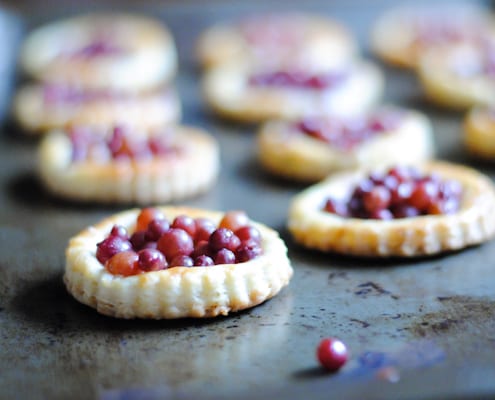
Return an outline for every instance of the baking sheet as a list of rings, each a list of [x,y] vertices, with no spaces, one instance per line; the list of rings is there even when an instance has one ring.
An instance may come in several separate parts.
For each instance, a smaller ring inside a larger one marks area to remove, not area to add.
[[[36,140],[23,137],[8,120],[0,137],[0,385],[0,398],[100,398],[104,399],[317,398],[493,398],[495,394],[495,241],[454,254],[418,260],[362,260],[307,251],[293,244],[284,227],[290,198],[304,188],[269,176],[258,167],[254,154],[254,126],[225,122],[211,115],[202,103],[198,86],[199,72],[193,60],[193,43],[200,31],[214,22],[252,12],[285,8],[286,2],[249,3],[233,2],[156,4],[152,2],[127,8],[155,15],[170,26],[179,46],[181,69],[177,84],[184,103],[184,123],[206,128],[220,141],[223,166],[219,181],[209,193],[183,203],[187,205],[221,210],[245,209],[251,217],[277,229],[287,243],[295,274],[290,286],[273,299],[251,310],[214,320],[144,321],[122,321],[105,317],[73,300],[66,292],[61,279],[64,265],[64,250],[68,239],[81,229],[124,207],[73,204],[48,195],[38,183],[35,173]],[[385,68],[387,80],[386,101],[421,109],[432,118],[439,158],[473,165],[494,178],[495,167],[468,159],[459,141],[462,115],[431,107],[423,102],[415,78],[409,72]],[[12,67],[18,42],[24,29],[85,9],[70,2],[53,8],[19,6],[19,15],[5,14],[5,24],[0,23],[1,32],[9,32],[6,82],[15,83]],[[297,9],[321,12],[349,24],[364,45],[370,24],[383,9],[394,2],[335,1],[306,3]],[[338,374],[328,374],[318,367],[314,352],[321,337],[338,336],[348,345],[352,358]],[[8,100],[10,85],[0,94]]]

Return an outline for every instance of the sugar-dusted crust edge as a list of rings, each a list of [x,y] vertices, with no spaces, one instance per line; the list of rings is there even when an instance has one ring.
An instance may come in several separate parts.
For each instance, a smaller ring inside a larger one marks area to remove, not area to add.
[[[56,81],[76,84],[82,87],[95,88],[108,88],[129,91],[147,90],[171,81],[177,72],[178,56],[173,38],[167,27],[158,20],[148,16],[122,12],[94,12],[58,20],[43,25],[31,31],[25,40],[21,48],[19,61],[24,72],[35,79],[43,81]],[[120,56],[113,60],[97,60],[57,59],[57,46],[59,46],[61,37],[72,36],[74,31],[83,32],[90,32],[95,23],[109,26],[114,25],[123,27],[132,33],[126,39],[126,45],[130,51],[123,60]]]
[[[459,180],[463,187],[463,197],[460,210],[456,214],[436,216],[425,216],[384,221],[343,218],[333,214],[321,211],[322,202],[328,193],[347,187],[364,175],[366,171],[343,172],[309,188],[294,197],[290,207],[288,219],[288,228],[296,241],[306,247],[319,250],[358,256],[377,257],[387,257],[391,256],[406,257],[425,256],[458,249],[484,242],[493,237],[495,233],[495,222],[490,218],[495,212],[495,189],[489,178],[471,168],[437,161],[418,166],[424,171],[434,171],[444,178]]]
[[[219,265],[208,267],[179,267],[127,277],[112,275],[98,262],[95,256],[97,243],[106,236],[114,224],[120,224],[132,230],[140,209],[133,209],[109,217],[94,225],[89,227],[70,239],[66,252],[66,263],[64,281],[68,291],[79,301],[96,309],[100,313],[117,318],[142,318],[165,319],[191,317],[198,318],[214,317],[256,306],[277,294],[284,286],[288,285],[293,273],[287,254],[287,248],[277,232],[259,223],[251,222],[262,234],[263,255],[244,263]],[[184,214],[194,217],[206,217],[218,223],[224,213],[181,207],[159,207],[170,220],[179,215]]]
[[[473,156],[481,158],[488,161],[495,161],[495,119],[493,116],[493,109],[481,107],[475,107],[466,114],[463,125],[463,143],[468,152]]]
[[[14,97],[12,112],[15,119],[27,134],[37,135],[53,129],[62,128],[68,125],[113,125],[117,124],[138,126],[146,130],[177,122],[181,117],[181,103],[177,91],[172,87],[159,89],[154,91],[132,95],[123,98],[94,100],[77,104],[60,104],[48,105],[44,104],[42,84],[28,84],[18,89]]]
[[[260,122],[272,119],[294,119],[309,115],[332,113],[340,115],[350,115],[362,113],[376,106],[383,94],[384,86],[384,75],[376,65],[368,61],[360,60],[349,64],[347,67],[350,71],[349,79],[333,89],[320,91],[279,87],[252,87],[248,85],[248,77],[252,67],[237,63],[224,64],[209,69],[204,73],[201,83],[203,96],[208,107],[221,117],[242,122]]]
[[[197,195],[205,191],[213,185],[217,178],[220,166],[219,145],[212,136],[200,129],[184,126],[173,127],[175,133],[173,141],[184,150],[178,154],[164,157],[157,157],[147,161],[115,162],[99,164],[93,162],[71,163],[71,144],[66,134],[60,131],[55,131],[43,138],[39,150],[39,176],[45,187],[58,196],[82,202],[87,201],[106,203],[126,203],[143,204],[162,203],[179,200]]]
[[[404,110],[403,120],[398,129],[379,135],[349,151],[341,151],[321,141],[303,134],[290,134],[291,123],[282,121],[271,121],[262,125],[257,136],[257,148],[258,158],[262,166],[271,173],[290,179],[310,182],[320,180],[330,174],[343,170],[393,164],[398,162],[415,163],[429,160],[434,154],[434,144],[431,124],[425,115],[418,112]],[[393,107],[388,108],[393,111]]]

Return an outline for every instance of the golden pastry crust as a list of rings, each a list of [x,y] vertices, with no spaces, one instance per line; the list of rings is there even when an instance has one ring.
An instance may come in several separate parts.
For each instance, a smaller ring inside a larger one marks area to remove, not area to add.
[[[251,67],[237,63],[225,64],[210,69],[205,72],[202,82],[202,86],[204,97],[208,106],[222,117],[244,122],[257,122],[280,118],[285,119],[295,119],[310,115],[332,114],[341,115],[360,114],[371,108],[378,102],[382,95],[384,87],[384,79],[382,73],[374,64],[362,60],[349,65],[345,71],[349,73],[349,77],[334,87],[324,90],[318,90],[302,88],[265,86],[258,87],[249,85],[249,78]]]
[[[124,203],[147,204],[165,202],[184,199],[204,192],[214,184],[219,171],[219,152],[218,145],[213,137],[199,129],[188,127],[169,127],[170,132],[173,136],[170,144],[179,148],[179,152],[169,155],[159,156],[144,160],[98,162],[94,161],[72,162],[72,144],[65,132],[55,131],[44,137],[40,146],[39,174],[44,185],[52,192],[60,196],[79,201],[94,201],[104,203]]]
[[[492,108],[484,108],[478,107],[469,111],[464,120],[463,139],[464,144],[469,153],[477,157],[490,161],[495,161],[495,115]]]
[[[151,89],[169,82],[177,71],[177,55],[172,36],[165,26],[151,18],[129,14],[108,13],[106,14],[89,14],[70,18],[48,24],[33,31],[26,39],[21,49],[20,62],[22,67],[27,74],[38,80],[60,82],[79,85],[86,88],[105,88],[126,91],[137,91]],[[95,57],[73,56],[72,52],[90,45],[96,40],[106,40],[111,36],[111,44],[122,51],[107,56]]]
[[[446,46],[426,52],[421,58],[418,66],[417,73],[426,97],[432,102],[445,107],[462,110],[478,105],[495,105],[495,80],[493,76],[482,72],[484,60],[484,51],[482,47],[468,44],[456,46]]]
[[[61,100],[47,101],[44,97],[44,86],[37,84],[29,84],[19,89],[14,99],[13,106],[13,115],[25,132],[29,134],[39,134],[49,130],[66,127],[68,125],[90,125],[111,126],[118,124],[137,126],[143,129],[153,129],[178,121],[181,116],[181,104],[177,93],[174,88],[160,89],[155,91],[139,94],[114,94],[110,93],[110,97],[97,97],[89,100],[70,102]]]
[[[438,45],[464,41],[475,40],[482,35],[493,35],[495,29],[493,21],[488,17],[486,12],[478,7],[459,5],[450,5],[428,6],[428,8],[408,7],[400,7],[389,10],[382,14],[375,22],[371,31],[371,49],[376,55],[389,64],[399,67],[408,68],[415,68],[422,54],[429,49]],[[418,29],[432,30],[431,34],[441,36],[432,38],[430,42],[421,38],[421,34]]]
[[[329,194],[336,196],[345,196],[345,191],[366,175],[366,171],[345,172],[331,177],[305,190],[294,198],[289,210],[288,227],[296,242],[308,248],[357,256],[376,257],[388,257],[393,256],[406,257],[425,256],[460,249],[486,241],[495,235],[495,225],[488,215],[493,215],[495,211],[495,189],[489,178],[474,170],[463,166],[450,164],[443,162],[432,162],[420,166],[420,170],[427,172],[436,172],[443,178],[456,180],[461,183],[463,190],[460,208],[456,213],[447,215],[431,215],[382,221],[368,219],[344,218],[322,210],[322,203]]]
[[[293,124],[286,121],[270,121],[261,126],[257,139],[258,157],[263,167],[272,173],[290,179],[310,182],[320,180],[330,174],[343,170],[395,164],[399,162],[414,163],[425,161],[431,158],[434,153],[434,146],[431,125],[426,116],[414,111],[404,112],[401,122],[397,129],[377,135],[349,150],[341,150],[332,145],[303,133],[293,132]]]
[[[204,267],[177,267],[126,277],[111,274],[96,258],[97,245],[110,231],[114,224],[122,225],[132,233],[139,210],[135,209],[117,214],[89,227],[71,239],[66,250],[66,265],[64,279],[67,289],[77,300],[94,308],[99,312],[106,315],[121,318],[151,318],[156,319],[192,317],[197,318],[215,317],[255,306],[276,295],[289,281],[293,273],[287,254],[287,249],[277,232],[259,223],[251,222],[261,233],[263,254],[247,262],[236,264],[227,264]],[[184,214],[194,218],[203,217],[218,223],[224,213],[180,207],[159,207],[170,221],[176,216]]]
[[[350,60],[356,55],[358,46],[352,34],[341,24],[334,20],[313,15],[296,13],[288,13],[272,15],[254,16],[235,22],[217,24],[205,30],[199,38],[196,47],[197,57],[202,66],[208,68],[221,64],[244,59],[245,61],[265,64],[269,63],[278,67],[290,65],[295,66],[296,63],[328,68]],[[249,39],[249,35],[256,35],[258,42],[251,43]]]

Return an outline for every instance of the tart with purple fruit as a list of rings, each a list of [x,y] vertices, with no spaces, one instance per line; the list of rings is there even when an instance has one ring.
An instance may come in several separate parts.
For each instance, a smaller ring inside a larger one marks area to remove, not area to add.
[[[78,16],[50,23],[36,29],[29,34],[22,47],[20,61],[25,72],[31,77],[44,82],[53,82],[79,86],[88,89],[109,89],[123,91],[135,91],[150,90],[169,82],[175,74],[177,67],[177,57],[175,45],[168,29],[158,21],[148,17],[119,13],[97,13]]]
[[[181,106],[177,92],[171,88],[163,88],[153,91],[138,93],[131,93],[107,90],[86,89],[59,84],[30,84],[21,88],[15,96],[13,111],[16,119],[25,132],[34,134],[71,125],[100,125],[105,126],[119,124],[136,126],[145,129],[154,129],[180,120]]]
[[[192,317],[198,318],[213,317],[253,307],[276,295],[289,281],[293,273],[287,254],[287,248],[277,232],[264,225],[251,221],[243,211],[232,211],[225,213],[180,207],[158,207],[126,211],[107,218],[97,224],[86,229],[71,239],[66,250],[66,265],[64,279],[67,289],[77,300],[94,308],[102,314],[120,318],[151,318],[158,319]]]
[[[288,66],[296,63],[324,67],[334,66],[338,63],[347,62],[355,56],[358,47],[354,38],[344,25],[332,19],[309,14],[297,13],[288,13],[253,15],[240,20],[216,24],[203,32],[199,38],[196,48],[197,56],[202,66],[208,68],[222,64],[240,60],[276,67]]]
[[[433,103],[449,108],[463,110],[476,106],[495,106],[495,35],[492,41],[474,44],[473,43],[439,48],[427,52],[420,58],[417,73],[426,98]]]
[[[40,160],[39,167],[41,180],[48,189],[56,195],[79,201],[90,201],[106,203],[126,203],[147,204],[179,200],[196,195],[205,191],[215,183],[219,169],[219,153],[218,144],[212,136],[200,129],[182,126],[169,126],[153,131],[149,131],[120,126],[105,128],[77,126],[64,131],[54,131],[43,138],[40,147]]]
[[[382,73],[374,64],[364,61],[355,61],[335,68],[318,69],[266,69],[246,64],[236,63],[224,64],[208,69],[203,76],[202,84],[205,100],[212,110],[223,117],[246,122],[255,122],[273,119],[294,119],[321,114],[354,115],[365,112],[374,106],[382,96],[384,82]]]
[[[495,224],[488,216],[495,213],[495,188],[490,179],[479,172],[464,166],[440,162],[433,162],[412,166],[398,166],[377,170],[361,170],[337,174],[307,189],[295,197],[290,207],[288,227],[296,242],[308,248],[357,256],[376,257],[410,257],[431,255],[460,249],[487,241],[495,235]]]
[[[464,43],[481,41],[495,34],[495,23],[487,11],[479,7],[465,4],[432,6],[430,3],[427,8],[423,7],[399,7],[388,10],[376,20],[371,32],[371,46],[374,53],[384,61],[395,66],[410,68],[415,68],[423,53],[439,46],[449,46]]]
[[[489,161],[495,161],[495,109],[492,107],[475,107],[468,112],[464,119],[463,134],[463,141],[466,148],[469,153],[474,156]]]
[[[309,182],[323,179],[329,174],[344,170],[394,164],[398,162],[415,163],[429,160],[434,155],[434,148],[431,125],[426,116],[417,112],[390,107],[383,107],[363,115],[344,118],[336,116],[327,116],[308,117],[294,121],[271,121],[264,124],[259,131],[257,144],[259,160],[266,170],[276,175],[290,179]]]

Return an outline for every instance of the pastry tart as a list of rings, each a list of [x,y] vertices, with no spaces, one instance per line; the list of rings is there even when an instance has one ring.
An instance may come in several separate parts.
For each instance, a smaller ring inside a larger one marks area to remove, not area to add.
[[[179,126],[169,126],[153,132],[142,131],[118,126],[112,129],[91,127],[74,127],[66,131],[53,131],[43,138],[40,147],[39,173],[42,181],[47,188],[57,195],[79,201],[92,201],[106,203],[132,203],[143,204],[174,201],[193,196],[203,192],[213,185],[217,177],[219,168],[219,151],[217,143],[212,136],[196,128]]]
[[[433,162],[418,165],[414,168],[398,167],[371,173],[367,170],[344,172],[335,175],[305,190],[294,198],[289,210],[288,227],[295,241],[308,248],[356,256],[377,257],[405,257],[426,256],[459,249],[484,242],[492,238],[495,233],[495,225],[489,216],[495,214],[495,190],[491,179],[472,169],[444,162]]]
[[[345,26],[334,20],[314,15],[298,13],[283,13],[277,14],[254,15],[235,22],[219,23],[207,29],[199,38],[197,45],[197,57],[202,65],[207,68],[225,63],[242,60],[259,64],[269,65],[273,68],[278,67],[296,66],[303,67],[309,65],[327,68],[349,61],[356,55],[358,47],[354,38]]]
[[[177,92],[171,88],[162,88],[158,90],[136,94],[107,90],[86,90],[74,87],[52,84],[29,84],[19,89],[14,99],[13,112],[16,119],[25,132],[34,134],[58,128],[63,128],[69,125],[100,125],[105,126],[119,124],[136,126],[145,129],[154,129],[180,120],[181,106]]]
[[[250,65],[237,63],[223,64],[205,71],[202,83],[205,100],[211,109],[223,117],[245,122],[256,122],[272,119],[294,119],[312,115],[326,114],[349,115],[362,113],[374,106],[382,96],[384,82],[382,73],[374,64],[364,61],[357,61],[337,69],[297,71],[267,70]]]
[[[245,214],[239,211],[226,213],[181,207],[159,207],[145,210],[135,209],[119,213],[89,227],[70,239],[66,252],[66,265],[64,279],[67,289],[77,300],[94,308],[102,314],[120,318],[150,318],[157,319],[191,317],[200,318],[224,315],[255,306],[276,295],[289,281],[293,273],[287,254],[287,249],[277,232],[259,223],[249,220]],[[235,254],[234,258],[217,257],[228,252]],[[177,247],[176,237],[182,238],[181,246]],[[198,254],[193,265],[190,260],[194,253]],[[218,232],[231,232],[226,237]],[[142,237],[149,241],[143,244]],[[251,249],[251,253],[246,253],[246,248]],[[242,234],[242,230],[251,232]],[[234,235],[237,242],[233,244]],[[197,240],[202,237],[207,240]]]
[[[391,9],[382,14],[373,25],[371,33],[371,47],[374,53],[384,61],[395,66],[410,68],[416,67],[419,59],[424,52],[437,46],[454,45],[462,43],[482,40],[486,37],[493,36],[495,29],[494,23],[488,12],[480,8],[466,5],[451,5],[430,6],[426,8],[416,7],[400,7]]]
[[[263,168],[276,175],[290,179],[309,182],[323,179],[329,174],[344,170],[394,164],[400,162],[415,163],[427,160],[434,155],[434,147],[431,124],[426,116],[417,112],[393,107],[382,107],[364,115],[348,118],[329,116],[310,117],[295,121],[270,121],[261,126],[257,139],[258,156]]]
[[[490,161],[495,161],[495,111],[491,108],[476,107],[470,110],[466,116],[464,121],[463,138],[464,144],[469,153],[477,157]]]
[[[167,28],[159,22],[147,17],[129,14],[111,13],[78,16],[50,23],[34,30],[26,39],[21,50],[20,62],[25,72],[30,76],[40,81],[70,84],[77,84],[85,88],[110,89],[124,91],[138,91],[152,89],[170,81],[176,73],[177,65],[177,55],[173,39]]]
[[[443,47],[425,53],[420,59],[417,72],[426,97],[432,102],[445,107],[462,110],[477,105],[495,105],[495,51],[491,44],[480,45],[464,44],[463,45]]]

